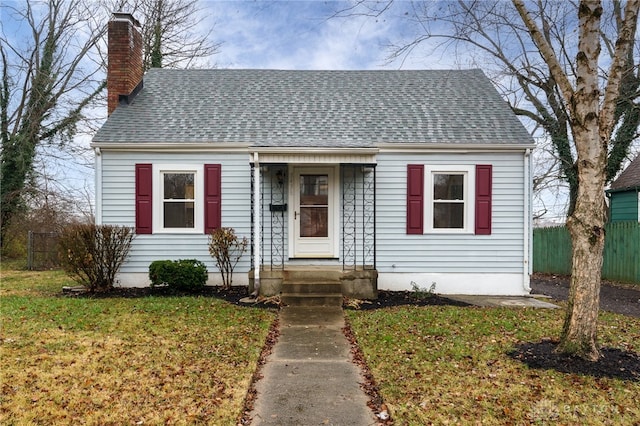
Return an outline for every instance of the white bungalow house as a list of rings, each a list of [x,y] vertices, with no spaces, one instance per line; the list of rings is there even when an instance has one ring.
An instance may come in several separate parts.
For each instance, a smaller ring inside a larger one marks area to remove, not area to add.
[[[237,234],[251,239],[251,247],[235,269],[234,284],[255,286],[265,295],[280,293],[295,270],[314,270],[321,276],[338,276],[344,294],[375,298],[377,289],[409,290],[415,285],[446,294],[522,295],[529,293],[531,229],[530,220],[532,138],[481,70],[316,71],[223,69],[195,70],[152,69],[142,76],[140,39],[135,19],[129,14],[115,14],[109,24],[109,118],[91,141],[96,154],[96,222],[135,227],[137,235],[118,279],[122,286],[148,286],[148,267],[153,260],[197,258],[207,264],[211,284],[218,284],[219,274],[208,252],[208,234],[217,227],[233,227]]]

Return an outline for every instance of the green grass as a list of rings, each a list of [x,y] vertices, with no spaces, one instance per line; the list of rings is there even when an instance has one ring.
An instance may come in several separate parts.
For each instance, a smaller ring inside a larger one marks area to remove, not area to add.
[[[75,284],[59,271],[34,272],[17,270],[3,265],[0,277],[0,356],[2,364],[0,371],[0,424],[235,424],[240,415],[246,393],[269,328],[276,314],[273,310],[237,307],[216,299],[199,297],[152,297],[133,299],[115,298],[95,299],[61,297],[61,286]]]
[[[275,311],[237,307],[215,299],[199,297],[166,297],[90,299],[62,297],[60,289],[75,283],[58,271],[33,272],[16,269],[18,265],[3,263],[0,268],[0,424],[206,424],[235,425]],[[397,425],[454,424],[565,424],[569,425],[640,424],[640,411],[636,399],[640,392],[640,383],[532,369],[506,355],[520,342],[533,342],[559,336],[563,310],[439,307],[397,307],[372,311],[347,311],[348,319],[384,399]],[[640,352],[640,320],[603,312],[600,317],[599,338],[603,346]]]
[[[506,308],[438,307],[393,308],[373,311],[347,311],[351,326],[386,403],[397,425],[452,424],[564,424],[573,425],[640,424],[640,408],[636,402],[640,392],[640,383],[607,378],[596,378],[547,370],[532,369],[506,355],[520,342],[533,342],[558,336],[564,314],[562,309],[554,310]],[[640,352],[640,320],[602,312],[600,319],[600,341],[605,346]]]

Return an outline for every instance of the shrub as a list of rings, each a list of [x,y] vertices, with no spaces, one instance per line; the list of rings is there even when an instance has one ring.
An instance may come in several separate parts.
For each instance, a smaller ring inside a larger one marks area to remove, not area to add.
[[[417,300],[424,300],[435,296],[436,282],[432,282],[431,286],[427,289],[428,288],[421,287],[415,282],[411,280],[412,292],[412,297]]]
[[[231,288],[233,271],[237,263],[248,246],[248,241],[246,237],[238,238],[233,228],[218,228],[212,232],[210,236],[209,249],[211,256],[215,258],[216,262],[221,274],[223,283],[223,288],[227,289]]]
[[[161,286],[165,285],[172,289],[184,291],[192,291],[200,289],[205,286],[208,276],[207,268],[203,262],[193,259],[185,259],[176,261],[166,260],[154,261],[149,265],[149,278],[151,281],[151,287]]]
[[[61,264],[64,270],[76,281],[92,292],[98,292],[107,291],[114,287],[115,276],[128,255],[134,235],[132,228],[121,226],[86,224],[75,224],[63,228],[58,243]]]

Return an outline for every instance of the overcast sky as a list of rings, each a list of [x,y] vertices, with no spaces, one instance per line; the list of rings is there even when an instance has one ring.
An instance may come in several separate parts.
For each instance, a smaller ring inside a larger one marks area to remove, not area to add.
[[[350,2],[313,0],[301,1],[224,1],[210,0],[203,2],[211,16],[215,41],[223,43],[218,54],[213,59],[217,66],[223,68],[321,69],[379,69],[451,68],[453,63],[446,63],[441,57],[436,61],[427,59],[416,50],[408,61],[387,64],[388,45],[412,37],[411,28],[402,17],[411,7],[411,1],[398,1],[380,18],[365,16],[352,16],[348,18],[331,17],[348,7]]]
[[[347,17],[335,17],[354,3],[349,1],[297,0],[279,1],[231,0],[201,0],[203,10],[202,31],[207,32],[213,27],[212,41],[221,45],[218,53],[208,60],[208,64],[220,68],[319,69],[445,69],[480,67],[472,62],[473,55],[458,55],[459,59],[441,52],[434,54],[428,44],[424,43],[412,51],[409,57],[389,63],[390,45],[399,45],[415,39],[424,30],[409,19],[413,14],[411,1],[398,0],[380,17],[351,15]],[[69,161],[61,158],[62,167],[53,167],[65,175],[61,180],[75,188],[91,187],[93,183],[92,170],[86,168],[79,171],[69,168]],[[18,32],[19,24],[9,22],[2,16],[4,32]],[[16,5],[25,0],[0,0],[0,3],[12,3]],[[88,146],[89,138],[85,137],[77,142]]]

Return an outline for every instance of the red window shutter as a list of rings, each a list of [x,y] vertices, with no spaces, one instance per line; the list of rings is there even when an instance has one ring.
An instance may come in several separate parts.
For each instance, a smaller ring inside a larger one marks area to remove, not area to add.
[[[135,202],[136,224],[136,234],[152,234],[152,186],[153,177],[152,164],[135,164]]]
[[[475,203],[475,235],[491,235],[492,213],[492,165],[476,165],[476,180]]]
[[[205,164],[204,168],[205,172],[204,190],[205,192],[205,233],[208,234],[221,226],[221,164]]]
[[[413,165],[409,164],[407,167],[407,206],[406,229],[406,234],[423,234],[424,206],[424,165]]]

